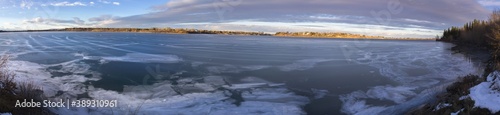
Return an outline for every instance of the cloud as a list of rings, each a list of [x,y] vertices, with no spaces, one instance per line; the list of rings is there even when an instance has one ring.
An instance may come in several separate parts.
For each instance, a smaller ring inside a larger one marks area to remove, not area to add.
[[[46,18],[38,17],[26,20],[23,20],[22,23],[24,25],[30,25],[28,24],[35,25],[45,25],[63,27],[103,27],[103,26],[112,24],[116,22],[114,19],[114,18],[118,18],[110,15],[101,15],[103,16],[93,17],[88,19],[88,22],[85,21],[77,17],[73,17],[73,19],[69,19],[65,20],[66,19],[60,19]]]
[[[27,9],[31,9],[31,7],[35,4],[31,1],[22,0],[19,6],[20,8],[25,9],[26,8]]]
[[[500,6],[500,1],[490,0],[479,0],[478,3],[484,6]]]
[[[98,2],[106,4],[110,4],[111,2],[104,0],[98,0]]]
[[[48,6],[46,5],[57,6],[87,6],[87,4],[80,2],[71,2],[63,1],[65,2],[61,2],[46,4],[42,4],[42,6]]]
[[[96,2],[90,2],[86,3],[77,1],[76,2],[72,2],[65,1],[61,2],[56,2],[45,4],[41,4],[41,6],[50,6],[48,5],[53,6],[92,6],[96,4]],[[113,2],[102,0],[98,0],[97,3],[107,4],[120,5],[120,2]]]
[[[94,17],[87,19],[91,22],[98,22],[108,20],[113,20],[117,18],[118,18],[120,17],[116,17],[111,15],[103,15],[95,17]]]
[[[169,25],[181,23],[217,23],[221,24],[242,21],[265,22],[305,23],[312,22],[327,23],[371,25],[382,25],[394,28],[413,28],[417,27],[424,29],[442,30],[451,26],[457,26],[474,19],[485,19],[490,12],[477,2],[469,0],[375,0],[312,0],[308,1],[298,0],[253,0],[251,1],[237,0],[172,0],[162,5],[152,6],[153,12],[125,17],[117,18],[115,24],[108,26],[150,27],[154,27],[158,25]],[[282,31],[286,29],[274,30],[277,31]]]
[[[380,17],[372,15],[381,12],[389,12],[388,7],[389,0],[378,1],[368,0],[352,0],[348,1],[340,0],[316,0],[312,1],[292,0],[268,0],[264,1],[260,0],[249,1],[235,0],[229,2],[219,1],[212,2],[207,0],[173,0],[163,5],[153,7],[157,12],[126,17],[121,20],[139,23],[145,21],[156,23],[161,23],[170,22],[174,23],[189,22],[222,22],[244,20],[281,21],[293,22],[308,21],[318,21],[337,22],[334,20],[326,20],[327,17],[304,18],[304,16],[319,15],[325,14],[327,15],[340,16],[335,18],[343,18],[346,22],[351,17],[361,16],[366,17],[365,22],[378,23],[373,20]],[[415,22],[413,20],[424,20],[434,22],[456,24],[465,22],[475,18],[483,18],[488,11],[475,2],[468,0],[460,0],[456,1],[446,0],[424,0],[412,2],[404,1],[400,2],[402,10],[400,13],[390,14],[390,21],[401,19],[412,19],[408,22]],[[190,14],[199,13],[203,15],[190,15]],[[355,22],[360,20],[351,20]]]
[[[85,24],[85,21],[84,21],[77,17],[73,17],[73,20],[75,23],[76,24],[82,25]]]
[[[77,24],[84,23],[83,21],[78,18],[74,18],[74,20],[65,20],[57,19],[45,18],[38,17],[28,20],[24,20],[23,23],[40,24],[45,24],[56,23],[73,24]]]
[[[335,31],[348,30],[356,32],[359,30],[373,30],[378,29],[382,31],[375,31],[376,32],[394,35],[398,32],[404,31],[409,35],[413,35],[417,34],[424,35],[421,31],[432,31],[432,37],[440,31],[451,26],[459,26],[466,22],[475,19],[485,19],[491,11],[483,6],[499,4],[497,1],[487,0],[481,0],[477,1],[469,0],[310,0],[306,1],[302,0],[171,0],[163,4],[152,6],[151,11],[143,14],[120,17],[115,17],[110,15],[106,15],[90,18],[83,25],[103,26],[108,27],[138,27],[187,26],[201,28],[206,28],[208,23],[211,27],[215,27],[224,28],[253,30],[262,29],[269,32],[295,30],[308,31],[312,29],[320,31]],[[59,2],[59,6],[77,6],[92,5],[93,1],[86,4],[79,2]],[[95,3],[115,5],[120,5],[120,3],[106,0],[97,0]],[[348,26],[353,29],[329,29],[339,25]],[[76,20],[64,20],[73,22],[82,26],[80,19]],[[250,22],[253,24],[270,24],[251,26],[240,22]]]
[[[92,23],[91,26],[94,27],[104,27],[108,26],[117,22],[115,19],[120,18],[115,16],[109,15],[100,15],[102,16],[93,17],[88,19],[88,21]]]

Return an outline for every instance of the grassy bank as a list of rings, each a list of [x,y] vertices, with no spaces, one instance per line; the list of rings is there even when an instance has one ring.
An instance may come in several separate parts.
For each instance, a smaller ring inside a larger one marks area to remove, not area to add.
[[[27,108],[15,107],[17,101],[20,100],[21,103],[24,99],[28,100],[32,99],[37,102],[41,102],[44,99],[42,89],[31,82],[15,82],[14,80],[16,76],[13,72],[9,71],[7,66],[8,58],[7,56],[2,56],[0,59],[0,113],[11,113],[14,115],[27,115],[36,114],[49,115],[53,114],[47,108],[37,107]]]

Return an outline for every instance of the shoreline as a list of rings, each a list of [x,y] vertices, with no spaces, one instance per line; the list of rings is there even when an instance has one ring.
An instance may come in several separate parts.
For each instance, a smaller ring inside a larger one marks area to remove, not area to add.
[[[436,39],[424,39],[414,38],[408,39],[392,38],[356,38],[340,37],[324,37],[308,36],[281,36],[271,35],[276,37],[280,37],[287,38],[285,37],[294,38],[300,38],[309,39],[313,38],[320,39],[345,39],[362,40],[403,40],[408,41],[406,40],[411,41],[436,41]]]
[[[428,39],[422,38],[372,38],[352,37],[330,37],[310,36],[287,36],[271,34],[267,35],[259,35],[239,34],[224,34],[204,33],[172,33],[152,32],[134,32],[114,31],[77,31],[57,30],[29,30],[27,31],[0,31],[0,33],[9,33],[14,32],[12,33],[23,32],[29,33],[34,32],[83,32],[102,33],[141,33],[160,34],[167,34],[186,35],[195,35],[199,34],[212,35],[220,35],[239,36],[272,36],[282,38],[294,38],[313,39],[342,39],[361,40],[392,40],[411,41],[437,41],[437,39],[433,39],[429,38]]]
[[[479,62],[479,67],[484,69],[481,75],[471,75],[461,76],[454,82],[446,87],[445,91],[437,94],[434,101],[426,103],[414,108],[406,113],[411,115],[432,114],[445,114],[462,113],[466,112],[466,114],[499,114],[500,112],[494,113],[487,109],[475,106],[475,102],[470,96],[470,89],[484,82],[486,82],[486,78],[495,71],[494,67],[491,64],[491,60],[490,55],[486,49],[478,47],[473,47],[465,45],[457,45],[448,50],[454,51],[453,52],[462,54],[474,62],[474,61]],[[448,41],[444,43],[449,43]]]

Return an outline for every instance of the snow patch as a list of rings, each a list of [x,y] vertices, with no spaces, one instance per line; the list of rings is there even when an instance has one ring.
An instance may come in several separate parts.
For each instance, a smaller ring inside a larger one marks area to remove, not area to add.
[[[447,107],[452,106],[451,104],[445,103],[439,103],[434,109],[434,111]]]
[[[471,99],[475,101],[475,107],[487,108],[488,109],[493,113],[499,112],[500,110],[500,90],[498,89],[498,85],[500,81],[500,77],[499,79],[500,74],[498,71],[494,71],[496,72],[493,72],[487,76],[487,81],[481,83],[471,88],[469,96],[471,97]]]
[[[450,115],[459,115],[459,113],[460,113],[465,109],[460,109],[460,110],[456,112],[450,113]]]
[[[469,96],[467,95],[463,96],[462,95],[459,99],[459,100],[463,100],[469,98]]]

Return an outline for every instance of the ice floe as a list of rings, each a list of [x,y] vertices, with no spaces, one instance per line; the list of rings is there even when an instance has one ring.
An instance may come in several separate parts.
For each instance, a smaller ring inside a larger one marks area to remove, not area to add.
[[[382,53],[376,52],[370,52],[370,50],[358,51],[350,56],[352,62],[378,68],[380,74],[396,82],[394,85],[376,86],[370,88],[366,91],[357,91],[340,96],[342,103],[342,112],[349,114],[397,114],[414,106],[418,106],[419,103],[423,103],[430,99],[422,98],[424,97],[428,97],[432,99],[433,95],[444,90],[442,87],[460,77],[469,74],[480,74],[479,70],[474,67],[473,63],[464,58],[460,55],[450,55],[447,53],[435,53],[444,51],[441,49],[431,49],[424,52],[415,53],[415,50],[407,53],[395,52],[386,52]],[[396,104],[387,104],[373,103],[369,100],[389,101]]]
[[[178,80],[179,84],[175,86],[168,80],[148,85],[135,85],[125,86],[122,92],[107,90],[100,88],[96,88],[90,84],[86,84],[85,82],[100,80],[100,75],[94,76],[89,69],[90,67],[84,63],[76,62],[51,65],[45,65],[24,61],[9,61],[9,69],[17,74],[16,81],[32,81],[36,84],[43,87],[44,95],[50,99],[58,99],[75,98],[81,94],[87,94],[89,96],[81,99],[99,99],[118,100],[118,108],[49,108],[54,112],[61,114],[74,114],[78,115],[91,114],[133,114],[131,113],[159,115],[167,113],[172,114],[285,114],[290,115],[305,114],[301,107],[309,102],[309,98],[297,95],[286,88],[283,84],[275,83],[252,77],[242,79],[240,83],[228,83],[223,76],[206,76],[201,78],[202,82],[194,79],[184,78]],[[88,74],[93,76],[87,76],[76,74],[66,75],[54,77],[50,72],[62,72]]]
[[[332,59],[306,59],[302,60],[299,60],[291,64],[289,64],[277,67],[282,71],[287,71],[302,70],[306,70],[312,68],[318,63],[330,61],[332,61]]]
[[[148,63],[177,63],[183,61],[183,59],[175,55],[161,54],[154,54],[136,53],[128,53],[124,56],[115,57],[109,56],[87,56],[83,57],[83,59],[92,60],[98,60],[102,62],[103,63],[111,61],[126,62]]]
[[[311,91],[312,91],[314,95],[314,99],[318,99],[322,98],[328,94],[330,92],[327,90],[316,89],[312,88]]]

